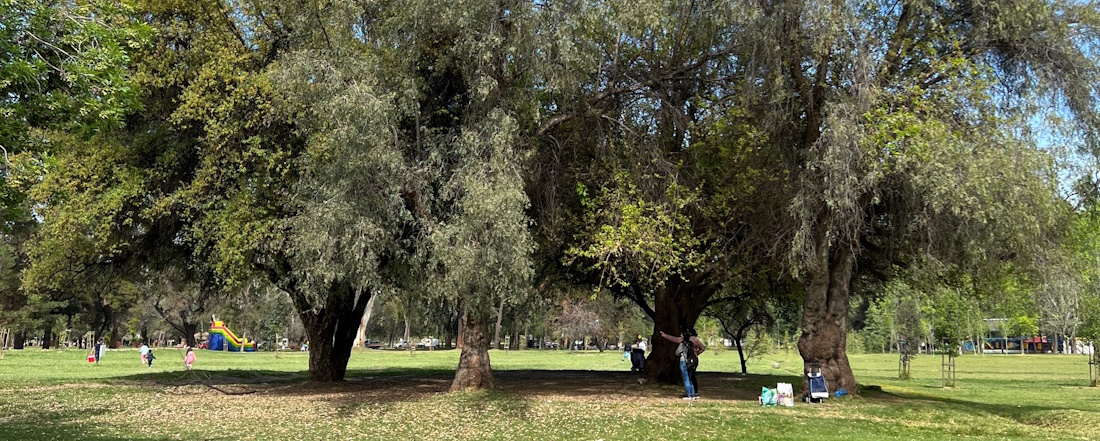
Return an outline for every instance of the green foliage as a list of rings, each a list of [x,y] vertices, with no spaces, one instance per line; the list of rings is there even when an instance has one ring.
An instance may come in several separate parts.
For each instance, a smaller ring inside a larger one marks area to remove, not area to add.
[[[578,258],[591,263],[585,270],[600,272],[603,284],[625,287],[636,283],[648,289],[664,284],[670,277],[681,277],[705,264],[709,253],[702,249],[704,239],[696,235],[692,228],[692,219],[684,213],[685,207],[694,204],[698,196],[672,181],[665,191],[665,201],[647,201],[634,184],[628,181],[625,175],[620,174],[611,188],[601,188],[598,195],[589,196],[587,188],[581,183],[577,183],[577,193],[585,209],[583,225],[588,226],[577,238],[582,245],[574,245],[566,251],[566,265],[572,264]]]
[[[1081,314],[1084,319],[1078,331],[1078,335],[1096,344],[1100,339],[1100,298],[1094,296],[1090,296],[1082,303]]]
[[[1004,328],[1006,335],[1026,337],[1037,335],[1039,330],[1038,321],[1034,316],[1024,314],[1020,314],[1008,318]]]
[[[297,210],[290,216],[273,220],[285,236],[276,243],[286,248],[266,246],[261,242],[248,244],[259,249],[269,249],[289,256],[299,280],[298,289],[309,296],[314,305],[322,307],[333,283],[350,283],[363,289],[383,284],[381,260],[388,257],[412,265],[397,247],[404,229],[408,227],[411,216],[401,196],[411,178],[411,165],[404,162],[401,151],[391,142],[397,111],[391,101],[393,94],[385,94],[375,80],[375,66],[355,60],[344,62],[314,51],[300,51],[286,57],[273,74],[282,111],[295,117],[297,127],[307,138],[299,180],[285,183],[294,194],[287,202]]]
[[[870,300],[862,341],[873,350],[933,334],[955,342],[976,332],[980,310],[1065,333],[1091,318],[1067,313],[1096,303],[1096,219],[1078,215],[1058,197],[1061,150],[1042,148],[1036,117],[1080,148],[1099,145],[1095,84],[1100,84],[1100,64],[1092,50],[1100,23],[1095,4],[1045,0],[934,5],[872,1],[837,4],[801,1],[774,3],[632,1],[456,1],[328,2],[145,0],[139,2],[11,0],[0,3],[0,145],[8,150],[0,193],[7,249],[0,249],[0,278],[24,268],[20,292],[4,279],[2,305],[25,308],[20,317],[52,327],[52,314],[99,308],[99,327],[122,319],[142,284],[172,270],[186,293],[234,292],[263,274],[289,293],[301,314],[327,314],[360,295],[399,289],[406,304],[459,304],[485,318],[502,299],[515,305],[532,296],[531,278],[603,286],[634,301],[649,316],[689,326],[716,299],[738,306],[731,314],[745,319],[755,307],[792,332],[796,321],[782,306],[799,304],[795,291],[815,310],[820,291],[788,289],[793,276],[837,284],[831,292],[846,297],[851,270],[884,283],[886,296]],[[180,305],[200,298],[180,295]]]
[[[902,355],[916,355],[920,347],[920,343],[925,335],[920,296],[920,292],[913,289],[909,284],[902,280],[892,281],[888,288],[888,298],[892,304],[890,309],[895,313],[893,320],[896,327],[895,331],[899,350]]]
[[[152,31],[149,26],[134,19],[132,2],[102,1],[58,2],[46,0],[8,0],[0,4],[0,94],[0,141],[10,154],[20,152],[37,137],[31,129],[56,129],[76,133],[91,134],[117,127],[127,113],[138,108],[137,90],[130,81],[128,68],[133,51],[145,44]]]
[[[441,283],[464,300],[468,311],[477,311],[483,314],[492,309],[495,300],[504,297],[516,303],[529,294],[527,286],[532,273],[530,257],[533,247],[528,228],[530,222],[524,211],[528,204],[519,175],[515,174],[510,167],[515,161],[511,148],[514,141],[509,132],[512,122],[502,114],[497,113],[467,139],[490,139],[490,145],[469,147],[488,150],[493,153],[480,164],[472,164],[460,173],[454,185],[464,194],[457,202],[455,211],[433,236],[432,243],[446,272]],[[490,127],[500,130],[491,136]]]
[[[9,232],[31,220],[31,205],[26,191],[54,167],[52,154],[63,150],[68,137],[84,138],[110,131],[122,125],[125,116],[140,107],[137,89],[130,77],[131,56],[147,42],[152,31],[150,27],[133,18],[131,2],[103,1],[60,2],[45,0],[8,0],[0,3],[0,146],[3,156],[0,166],[0,217],[4,222],[3,231]],[[16,234],[27,234],[26,229],[17,229]]]
[[[883,297],[871,301],[868,308],[864,328],[860,331],[860,335],[864,342],[865,348],[869,351],[887,352],[891,350],[895,341],[895,320],[897,316],[896,305],[891,298]]]
[[[746,334],[742,350],[746,362],[751,363],[761,359],[772,352],[774,348],[774,342],[770,333],[764,327],[756,327]],[[722,345],[714,345],[715,350]]]
[[[846,338],[846,345],[845,349],[847,354],[862,354],[867,353],[867,345],[862,333],[857,331],[852,331],[847,333]]]
[[[1086,209],[1074,214],[1068,237],[1063,247],[1066,259],[1059,262],[1064,264],[1062,271],[1056,273],[1070,282],[1056,288],[1062,288],[1058,294],[1076,294],[1077,310],[1068,311],[1079,321],[1079,327],[1075,329],[1077,334],[1094,342],[1100,340],[1100,282],[1100,224],[1097,205],[1086,205]]]
[[[938,343],[943,343],[948,351],[955,352],[962,342],[976,335],[981,335],[979,324],[983,323],[980,315],[968,299],[973,297],[950,287],[942,287],[934,293],[933,300],[931,301],[932,331]]]

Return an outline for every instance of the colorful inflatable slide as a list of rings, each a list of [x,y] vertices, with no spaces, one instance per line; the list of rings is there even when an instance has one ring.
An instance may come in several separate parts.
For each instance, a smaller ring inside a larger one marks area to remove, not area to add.
[[[222,321],[218,320],[213,322],[209,330],[209,342],[206,349],[218,351],[225,350],[238,352],[241,351],[252,352],[256,351],[255,342],[250,342],[245,339],[238,338],[232,331],[225,327]]]

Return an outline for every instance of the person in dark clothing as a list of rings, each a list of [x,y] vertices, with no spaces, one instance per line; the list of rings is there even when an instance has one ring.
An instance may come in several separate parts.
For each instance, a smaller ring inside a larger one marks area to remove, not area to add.
[[[645,363],[645,354],[647,347],[646,343],[639,335],[634,344],[631,345],[631,352],[632,372],[643,372]]]

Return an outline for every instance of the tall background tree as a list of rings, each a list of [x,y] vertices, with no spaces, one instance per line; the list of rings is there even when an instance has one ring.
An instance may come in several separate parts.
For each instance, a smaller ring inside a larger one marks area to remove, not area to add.
[[[789,264],[805,285],[799,349],[806,365],[819,362],[831,387],[853,391],[857,387],[845,354],[850,286],[858,260],[879,255],[872,250],[890,250],[883,258],[905,261],[923,255],[968,267],[984,262],[1028,261],[1041,230],[1051,226],[1056,180],[1049,160],[1029,129],[1036,110],[1056,101],[1070,110],[1064,115],[1088,138],[1096,121],[1092,89],[1097,72],[1095,57],[1090,57],[1081,41],[1094,39],[1092,7],[1065,2],[1022,1],[1009,8],[987,3],[867,2],[844,4],[790,1],[760,3],[747,14],[744,51],[738,53],[749,79],[736,95],[746,120],[759,129],[782,166],[786,192],[774,196],[788,207],[789,221],[779,230],[789,248]]]
[[[58,158],[74,148],[81,149],[104,140],[101,134],[115,130],[123,124],[125,115],[140,107],[129,68],[131,57],[144,43],[150,32],[148,27],[133,17],[130,3],[99,1],[81,2],[13,1],[0,5],[0,144],[3,156],[0,166],[0,236],[5,244],[5,284],[0,290],[0,299],[5,305],[0,325],[17,324],[21,332],[36,320],[43,326],[47,344],[53,331],[46,324],[63,315],[69,321],[80,311],[87,311],[102,324],[113,320],[100,313],[129,307],[104,298],[104,292],[116,292],[116,279],[100,270],[84,275],[87,286],[54,283],[48,287],[33,283],[12,284],[41,253],[39,223],[49,211],[55,213],[57,200],[41,201],[31,196],[31,188],[68,163]],[[62,247],[52,250],[58,262],[75,256],[62,255],[88,250],[84,242],[71,248]],[[58,280],[67,278],[70,274],[58,276]]]

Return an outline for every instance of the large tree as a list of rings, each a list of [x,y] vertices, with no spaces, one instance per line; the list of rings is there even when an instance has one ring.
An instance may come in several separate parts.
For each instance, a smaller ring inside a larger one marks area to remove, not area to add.
[[[753,238],[743,233],[747,217],[772,215],[744,202],[759,194],[758,188],[775,184],[748,138],[726,143],[712,136],[733,137],[713,130],[732,122],[720,112],[739,81],[736,59],[729,56],[737,46],[742,5],[730,2],[579,2],[565,7],[572,14],[558,27],[573,39],[572,46],[559,49],[565,74],[561,80],[572,87],[547,92],[544,106],[549,116],[541,126],[542,143],[529,185],[545,258],[565,261],[581,282],[605,286],[616,296],[630,299],[655,322],[651,337],[654,347],[646,366],[647,376],[671,382],[678,378],[673,344],[658,337],[660,331],[675,334],[692,327],[709,304],[735,300],[717,294],[737,273],[752,260]]]
[[[73,2],[22,0],[0,4],[0,160],[0,237],[10,247],[3,277],[9,282],[0,291],[8,317],[53,324],[59,314],[70,318],[81,311],[91,313],[98,332],[108,327],[128,305],[119,304],[128,285],[120,283],[117,272],[100,265],[81,274],[72,271],[90,258],[106,259],[92,243],[96,234],[83,229],[62,231],[76,242],[54,248],[51,260],[64,266],[54,267],[48,277],[36,277],[29,283],[13,284],[27,267],[40,263],[45,250],[66,240],[44,242],[52,236],[39,230],[41,221],[52,222],[59,214],[58,206],[68,204],[68,194],[54,194],[44,198],[45,192],[31,191],[68,164],[62,157],[73,149],[86,151],[86,147],[121,125],[125,116],[139,106],[136,89],[128,68],[132,54],[144,44],[150,29],[132,17],[130,4],[103,1]],[[89,233],[84,238],[73,237],[80,232]]]
[[[881,250],[945,260],[961,265],[1027,258],[1040,230],[1051,225],[1056,178],[1030,129],[1033,115],[1050,103],[1063,105],[1077,130],[1090,140],[1097,120],[1093,89],[1098,71],[1096,58],[1088,53],[1086,42],[1095,40],[1095,6],[1061,2],[1025,0],[1005,3],[912,1],[835,4],[812,2],[761,2],[749,13],[748,44],[738,55],[745,63],[748,80],[737,95],[747,121],[759,128],[783,166],[788,191],[774,196],[789,209],[789,264],[805,283],[800,350],[806,364],[820,363],[831,388],[855,391],[856,384],[845,353],[850,284],[857,260]]]
[[[1051,115],[1045,122],[1069,121],[1060,127],[1090,143],[1094,139],[1097,60],[1087,49],[1095,37],[1095,6],[1055,1],[1023,0],[1005,3],[915,1],[835,3],[801,1],[657,3],[577,2],[561,28],[585,38],[568,67],[591,74],[570,93],[547,93],[546,145],[531,186],[545,243],[596,277],[651,310],[659,329],[674,332],[691,325],[719,287],[747,265],[779,265],[798,277],[804,287],[800,350],[806,364],[819,363],[832,387],[857,390],[845,352],[852,272],[929,259],[947,261],[968,271],[987,263],[1030,260],[1040,230],[1052,226],[1056,180],[1048,153],[1039,148],[1032,115]],[[653,357],[669,359],[670,349],[657,344]],[[588,14],[601,14],[601,21],[587,21]],[[672,367],[653,364],[671,375]]]
[[[256,260],[277,285],[289,291],[300,309],[331,318],[302,316],[308,330],[323,322],[315,339],[326,341],[335,333],[337,361],[346,364],[351,339],[371,295],[384,286],[399,290],[410,305],[432,295],[449,296],[463,305],[463,349],[453,389],[492,387],[487,351],[489,314],[502,297],[523,294],[530,251],[519,161],[522,150],[521,135],[530,122],[529,80],[523,67],[530,62],[529,28],[523,24],[532,10],[525,2],[396,2],[376,7],[356,4],[326,8],[318,13],[316,25],[303,32],[304,43],[283,57],[274,74],[281,98],[278,105],[294,119],[307,145],[285,216],[272,219],[278,235],[257,244]],[[423,283],[439,289],[433,293]]]

